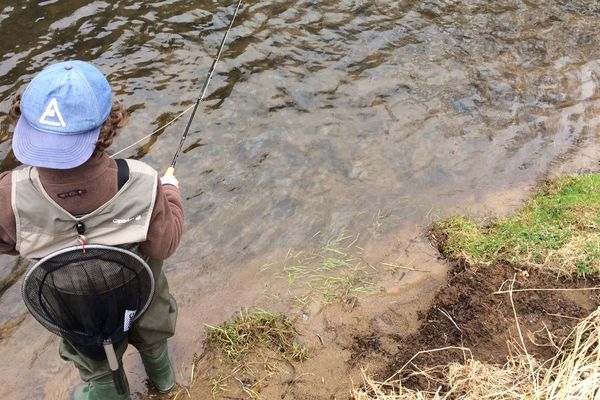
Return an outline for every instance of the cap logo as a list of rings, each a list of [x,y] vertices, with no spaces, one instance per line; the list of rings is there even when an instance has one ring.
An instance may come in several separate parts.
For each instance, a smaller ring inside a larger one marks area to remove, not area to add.
[[[60,111],[58,105],[56,98],[52,98],[49,103],[44,112],[40,118],[39,123],[50,126],[55,126],[66,127],[64,120]]]

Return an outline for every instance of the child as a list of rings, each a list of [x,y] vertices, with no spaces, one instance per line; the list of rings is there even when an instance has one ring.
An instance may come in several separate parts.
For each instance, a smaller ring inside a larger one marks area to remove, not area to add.
[[[9,122],[14,128],[12,147],[16,158],[27,166],[25,170],[0,173],[0,252],[20,255],[27,258],[37,259],[59,249],[77,244],[76,236],[70,229],[63,232],[65,210],[71,217],[95,213],[100,216],[108,203],[113,214],[104,218],[110,229],[102,230],[102,226],[86,226],[87,231],[94,232],[94,244],[125,245],[139,244],[139,253],[147,258],[155,279],[155,294],[149,307],[129,331],[128,339],[114,346],[120,361],[129,341],[140,352],[145,370],[152,384],[161,392],[169,392],[175,385],[174,373],[168,356],[167,339],[174,334],[177,310],[176,304],[169,291],[161,263],[177,249],[182,233],[183,207],[177,179],[171,174],[158,179],[156,171],[142,162],[131,160],[117,162],[104,153],[127,120],[126,110],[120,102],[113,102],[110,84],[96,67],[81,61],[66,61],[48,66],[30,82],[22,96],[15,100],[9,114]],[[75,400],[94,399],[130,399],[130,394],[118,395],[106,360],[98,360],[62,338],[59,349],[62,358],[75,364],[86,384],[77,387],[74,394]],[[137,206],[143,208],[142,218],[127,215],[129,204],[121,204],[124,197],[135,200]],[[30,232],[37,232],[34,241]],[[124,184],[131,177],[131,185]],[[132,231],[131,224],[138,224]]]

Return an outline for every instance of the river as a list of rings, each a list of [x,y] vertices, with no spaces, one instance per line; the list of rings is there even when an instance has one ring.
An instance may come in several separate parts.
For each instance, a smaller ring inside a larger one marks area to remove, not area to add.
[[[186,230],[180,249],[165,265],[172,289],[181,306],[178,332],[171,345],[182,384],[188,379],[193,352],[199,351],[204,323],[218,324],[241,307],[261,302],[261,288],[277,277],[253,273],[266,264],[279,264],[289,250],[313,249],[329,237],[347,233],[363,248],[393,237],[409,237],[399,232],[420,232],[432,219],[458,212],[483,214],[506,201],[506,193],[525,191],[551,175],[595,170],[599,154],[600,7],[595,0],[295,0],[245,1],[177,166],[186,209]],[[78,59],[94,62],[109,78],[116,98],[125,102],[131,120],[111,148],[113,152],[139,141],[195,102],[235,5],[221,1],[2,1],[0,12],[0,165],[2,171],[18,166],[10,149],[10,134],[4,118],[13,99],[42,67],[57,60]],[[13,259],[2,257],[4,287],[0,301],[0,399],[63,398],[77,381],[76,372],[56,355],[56,338],[43,330],[27,313],[22,303]],[[160,170],[166,170],[186,122],[186,116],[122,154],[142,160]],[[144,392],[141,373],[129,373],[134,389]],[[524,197],[515,195],[514,206]]]

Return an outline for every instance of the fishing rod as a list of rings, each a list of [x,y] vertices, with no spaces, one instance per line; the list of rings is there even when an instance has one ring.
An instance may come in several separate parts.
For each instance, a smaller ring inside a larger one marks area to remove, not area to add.
[[[221,42],[216,56],[213,61],[206,79],[203,85],[200,96],[197,98],[190,117],[181,138],[179,145],[171,163],[166,172],[165,175],[174,175],[175,169],[175,165],[179,157],[185,141],[188,135],[190,127],[196,113],[198,107],[205,97],[209,84],[221,55],[228,36],[231,30],[240,7],[243,0],[239,0],[237,4],[227,30]]]

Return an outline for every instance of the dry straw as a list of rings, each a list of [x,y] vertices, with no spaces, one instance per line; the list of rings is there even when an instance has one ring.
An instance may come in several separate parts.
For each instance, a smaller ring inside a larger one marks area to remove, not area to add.
[[[482,363],[471,358],[462,363],[452,363],[448,365],[410,373],[404,371],[406,365],[394,375],[395,379],[382,382],[373,381],[363,370],[364,385],[353,390],[354,398],[358,400],[441,400],[452,399],[461,400],[492,399],[551,400],[580,399],[600,400],[600,307],[578,324],[567,338],[562,343],[556,356],[540,366],[530,354],[520,354],[522,346],[515,346],[516,354],[510,356],[508,362],[501,367]],[[402,385],[407,378],[416,376],[424,378],[436,388],[428,391],[408,389]]]

